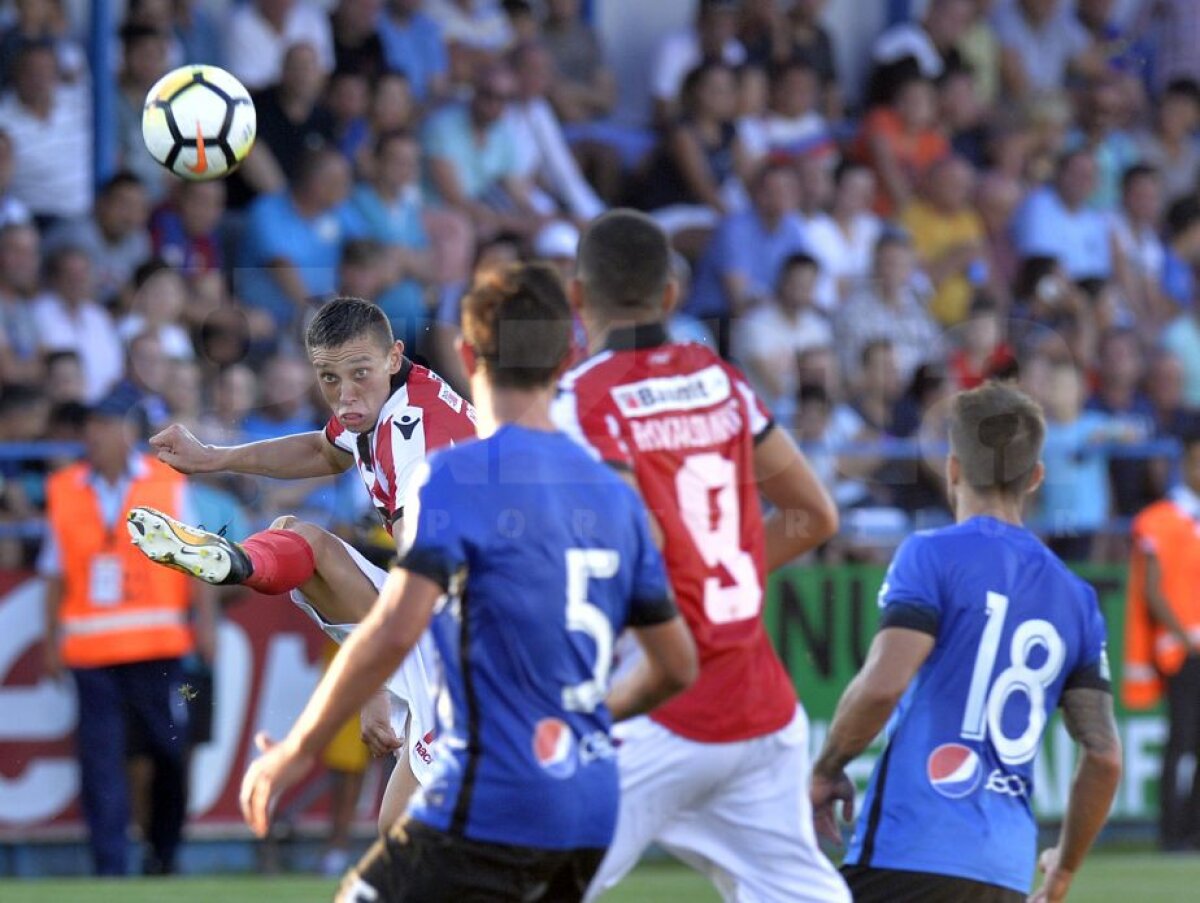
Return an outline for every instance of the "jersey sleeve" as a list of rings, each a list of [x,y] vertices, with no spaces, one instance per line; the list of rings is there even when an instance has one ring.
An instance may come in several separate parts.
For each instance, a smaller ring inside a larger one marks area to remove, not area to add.
[[[921,631],[937,637],[942,614],[941,594],[938,587],[937,564],[928,540],[917,534],[905,540],[896,552],[879,593],[878,602],[881,609],[879,628],[899,627]]]
[[[1075,668],[1068,674],[1064,686],[1064,692],[1073,689],[1096,689],[1111,692],[1111,676],[1107,653],[1107,630],[1095,590],[1091,585],[1085,583],[1081,589],[1086,598],[1084,621],[1080,649]]]
[[[629,489],[635,528],[635,560],[633,564],[633,591],[628,622],[629,627],[644,627],[657,625],[670,620],[678,614],[662,557],[652,538],[647,514],[640,500]]]
[[[758,396],[743,375],[735,368],[729,367],[731,380],[745,403],[748,414],[748,424],[756,446],[767,437],[774,425],[773,417],[770,411]]]
[[[355,454],[355,437],[339,423],[336,417],[331,417],[324,428],[324,434],[327,441],[335,447],[349,454]]]
[[[445,591],[451,591],[455,578],[467,564],[466,546],[462,530],[468,519],[462,515],[462,500],[450,469],[423,461],[416,470],[403,499],[403,508],[407,513],[404,526],[403,550],[397,562],[399,567],[430,579]]]
[[[582,401],[576,384],[561,387],[552,407],[551,415],[556,425],[598,459],[618,469],[632,470],[634,463],[628,444],[622,432],[618,415],[608,393],[591,395],[586,401]]]

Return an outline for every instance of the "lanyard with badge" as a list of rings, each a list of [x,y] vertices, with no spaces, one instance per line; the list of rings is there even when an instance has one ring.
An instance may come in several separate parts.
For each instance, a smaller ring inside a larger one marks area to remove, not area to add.
[[[120,517],[115,517],[111,525],[105,525],[104,547],[91,560],[89,568],[89,600],[94,607],[112,607],[120,604],[124,596],[124,570],[118,544],[121,538],[118,531],[122,524]],[[124,499],[118,510],[125,510]],[[105,512],[101,510],[101,520],[105,519]],[[101,508],[100,500],[97,493],[97,503]]]

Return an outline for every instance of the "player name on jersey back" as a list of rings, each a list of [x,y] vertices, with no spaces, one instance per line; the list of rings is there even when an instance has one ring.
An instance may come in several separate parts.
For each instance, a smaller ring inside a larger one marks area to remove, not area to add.
[[[765,581],[765,545],[762,516],[754,475],[754,444],[771,430],[771,418],[739,372],[702,345],[669,343],[662,327],[641,327],[616,331],[609,347],[566,374],[554,412],[557,424],[610,464],[632,471],[648,508],[655,515],[664,535],[663,552],[676,598],[697,643],[702,671],[694,687],[657,709],[652,717],[676,733],[701,742],[730,742],[771,733],[786,726],[795,714],[796,698],[791,681],[772,648],[761,619]]]

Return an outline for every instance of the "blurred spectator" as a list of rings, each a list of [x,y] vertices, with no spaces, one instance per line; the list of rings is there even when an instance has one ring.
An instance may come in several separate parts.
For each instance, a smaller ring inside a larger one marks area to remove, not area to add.
[[[921,362],[937,360],[942,353],[940,331],[925,309],[923,301],[914,288],[913,278],[915,261],[910,239],[901,232],[889,231],[882,234],[875,247],[873,279],[862,286],[834,314],[835,335],[844,375],[852,381],[864,349],[873,341],[887,337],[893,352],[900,385],[906,385]]]
[[[86,401],[92,403],[103,397],[121,377],[124,369],[124,352],[110,314],[95,302],[90,260],[87,251],[79,247],[64,246],[49,256],[47,263],[47,282],[49,290],[34,302],[33,310],[40,346],[44,351],[71,350],[78,354],[83,365],[87,390]]]
[[[1180,79],[1169,84],[1159,102],[1153,120],[1153,130],[1142,136],[1141,151],[1143,162],[1158,169],[1163,182],[1163,202],[1169,204],[1195,192],[1200,181],[1200,150],[1197,146],[1195,134],[1200,124],[1200,85],[1189,79]]]
[[[948,157],[931,166],[925,178],[923,196],[914,201],[903,213],[902,222],[912,238],[918,262],[933,283],[934,294],[929,303],[929,313],[944,326],[954,325],[966,317],[974,289],[987,282],[989,265],[986,257],[983,222],[971,204],[977,180],[970,164],[960,157]]]
[[[1097,167],[1094,157],[1087,150],[1077,149],[1062,156],[1054,184],[1040,187],[1029,194],[1016,213],[1013,226],[1013,234],[1017,249],[1022,256],[1049,255],[1061,261],[1069,278],[1076,279],[1095,277],[1106,278],[1113,273],[1109,221],[1104,215],[1088,206],[1088,201],[1097,186]]]
[[[302,159],[308,153],[335,142],[335,124],[331,114],[321,101],[325,80],[316,51],[312,44],[303,43],[290,46],[283,57],[280,80],[253,95],[257,116],[257,137],[255,151],[240,168],[234,186],[244,183],[253,190],[268,192],[277,190],[283,181],[294,181]]]
[[[1113,254],[1113,269],[1124,296],[1134,313],[1141,319],[1161,325],[1164,300],[1161,296],[1166,251],[1159,234],[1162,195],[1161,178],[1157,169],[1147,165],[1139,164],[1127,169],[1122,179],[1121,206],[1114,216],[1112,226]]]
[[[68,350],[61,350],[47,354],[45,360],[45,369],[46,375],[45,384],[49,399],[52,404],[76,403],[82,404],[86,394],[81,360],[76,352]]]
[[[199,365],[193,360],[174,359],[168,361],[162,396],[167,408],[169,422],[181,424],[194,432],[199,428],[204,408],[202,386],[202,375]]]
[[[6,132],[0,131],[0,228],[12,224],[22,224],[30,222],[31,216],[29,209],[23,202],[14,196],[10,190],[15,161],[15,153],[12,140]]]
[[[150,223],[153,254],[163,259],[167,264],[180,270],[190,279],[222,268],[223,257],[218,228],[225,210],[226,187],[223,180],[199,181],[177,180],[172,187],[172,196],[169,202],[154,213]]]
[[[531,0],[501,0],[501,6],[508,20],[513,37],[510,45],[514,47],[524,43],[535,43],[540,40],[541,28],[540,14],[543,7],[540,1],[537,12]]]
[[[1161,338],[1162,347],[1177,358],[1182,363],[1184,386],[1183,395],[1185,405],[1190,408],[1200,408],[1200,305],[1194,297],[1185,309],[1164,331]]]
[[[574,273],[580,234],[579,230],[569,222],[558,220],[544,226],[535,237],[532,244],[532,259],[548,262],[557,271],[564,286],[568,285]],[[584,341],[580,347],[586,347],[586,336]]]
[[[1084,377],[1074,362],[1060,361],[1051,366],[1046,392],[1040,400],[1046,414],[1046,437],[1043,455],[1047,476],[1040,492],[1038,522],[1055,554],[1069,562],[1089,561],[1095,535],[1109,519],[1112,502],[1104,444],[1117,437],[1114,422],[1105,414],[1084,409],[1085,391]]]
[[[1158,0],[1149,7],[1156,21],[1157,44],[1154,69],[1157,83],[1160,87],[1168,85],[1174,80],[1184,78],[1200,82],[1200,10],[1192,0]]]
[[[893,345],[887,338],[875,338],[863,345],[854,368],[848,397],[834,409],[833,426],[837,434],[846,441],[861,443],[879,442],[890,434],[895,407],[906,383],[898,375]],[[890,504],[886,491],[875,479],[888,467],[888,461],[876,454],[859,454],[844,456],[839,465],[842,474],[856,480],[855,495],[845,501],[847,505],[873,504],[878,505]],[[850,486],[842,490],[849,494]]]
[[[127,344],[125,368],[125,376],[111,391],[130,399],[130,412],[126,415],[136,427],[139,438],[144,441],[168,425],[168,409],[162,394],[168,374],[168,360],[158,336],[151,332],[145,332],[133,337]]]
[[[251,349],[251,317],[265,316],[270,323],[270,316],[255,310],[247,310],[233,302],[226,302],[218,305],[205,316],[196,335],[196,348],[197,358],[210,376],[230,366],[247,360]]]
[[[387,71],[387,61],[383,43],[378,27],[384,4],[383,0],[338,0],[330,15],[330,22],[335,64],[334,71],[349,72],[374,80]]]
[[[499,54],[510,48],[515,38],[512,28],[498,0],[426,0],[425,8],[430,18],[439,25],[443,39],[449,46],[457,45],[471,52],[487,54]],[[473,55],[473,59],[482,59]]]
[[[821,22],[821,16],[827,0],[795,0],[788,12],[789,36],[790,45],[789,56],[807,61],[817,73],[821,87],[821,112],[831,123],[840,121],[843,114],[843,103],[833,42],[828,31]]]
[[[148,229],[149,207],[146,189],[133,173],[123,170],[111,177],[100,189],[92,215],[86,219],[63,223],[47,233],[45,245],[48,252],[67,246],[83,249],[89,255],[95,297],[103,306],[111,305],[126,289],[136,269],[150,259],[151,243]]]
[[[350,70],[335,70],[329,80],[325,96],[325,105],[331,117],[334,142],[342,154],[352,161],[356,159],[369,132],[368,113],[370,105],[370,82],[364,74]]]
[[[824,117],[819,110],[819,80],[815,69],[806,61],[794,60],[772,70],[770,82],[770,107],[759,128],[742,128],[739,132],[751,161],[756,163],[765,157],[775,161],[796,161],[803,157],[828,158],[837,151],[834,138]]]
[[[324,74],[331,71],[334,63],[333,44],[329,20],[314,0],[251,0],[236,7],[231,12],[225,46],[229,71],[253,92],[282,80],[286,51],[298,44],[308,44],[315,53],[318,70]]]
[[[516,79],[507,67],[496,65],[485,68],[477,75],[471,102],[442,108],[428,119],[422,139],[432,194],[442,203],[468,216],[482,235],[506,230],[528,235],[537,229],[541,218],[534,210],[530,199],[529,184],[520,178],[516,138],[511,123],[504,115],[506,108],[516,97]]]
[[[213,383],[213,393],[211,406],[202,418],[196,435],[203,441],[213,444],[224,445],[238,444],[245,441],[243,426],[247,418],[256,406],[258,394],[258,379],[253,371],[241,364],[232,364],[219,371]]]
[[[669,235],[695,230],[711,229],[722,215],[737,211],[743,204],[746,184],[753,169],[752,162],[738,135],[736,126],[737,104],[736,84],[732,70],[723,64],[706,63],[691,71],[684,81],[682,101],[682,117],[671,128],[649,164],[635,192],[638,207],[649,211]]]
[[[971,24],[974,13],[973,0],[930,0],[923,19],[894,25],[877,38],[871,50],[872,69],[866,93],[867,107],[893,103],[895,89],[916,76],[933,82],[947,71],[962,67],[964,62],[958,46]]]
[[[386,0],[386,11],[378,22],[379,35],[384,47],[388,68],[405,74],[416,101],[424,103],[439,99],[444,96],[448,88],[449,62],[441,28],[422,8],[422,0]]]
[[[1072,9],[1061,0],[1000,0],[993,16],[993,24],[1002,47],[1001,74],[1006,93],[1017,97],[1034,91],[1058,89],[1064,85],[1069,74],[1092,76],[1102,71],[1105,60],[1093,47],[1091,37],[1075,17]]]
[[[938,127],[936,97],[932,83],[920,77],[914,77],[896,86],[892,104],[873,109],[864,120],[855,149],[855,157],[871,166],[879,180],[874,209],[880,215],[886,217],[903,210],[911,197],[915,183],[921,179],[932,163],[949,153],[949,143]]]
[[[768,298],[776,285],[782,266],[791,255],[806,250],[805,228],[798,215],[799,185],[794,169],[783,165],[770,165],[759,172],[753,187],[753,203],[749,209],[729,215],[721,221],[699,265],[693,291],[684,306],[684,312],[700,320],[708,322],[724,355],[729,351],[729,331],[732,320]]]
[[[34,300],[39,293],[40,243],[38,231],[30,225],[13,224],[0,228],[0,385],[14,383],[28,384],[40,382],[43,375],[40,353],[39,327],[34,312]]]
[[[1010,298],[1012,284],[1016,277],[1019,264],[1019,258],[1012,237],[1011,227],[1013,217],[1021,201],[1022,191],[1020,184],[1015,178],[998,170],[992,170],[983,174],[978,183],[974,205],[984,229],[984,244],[989,265],[989,290],[1000,299],[1006,301]]]
[[[941,363],[927,363],[918,367],[906,389],[894,406],[889,434],[896,437],[932,442],[942,441],[947,434],[947,402],[954,389]],[[946,501],[946,487],[941,469],[943,462],[941,456],[914,455],[910,458],[891,460],[880,476],[888,485],[890,503],[923,522],[936,517],[948,519],[949,513]]]
[[[388,283],[388,258],[386,250],[379,242],[371,239],[353,239],[345,244],[339,266],[337,294],[355,297],[377,302]],[[406,342],[406,348],[411,348],[410,339],[394,332],[395,336]],[[403,329],[404,325],[403,319],[400,324]]]
[[[969,72],[974,82],[978,101],[984,108],[991,108],[995,102],[1000,88],[1000,68],[1001,48],[989,16],[995,0],[975,0],[972,22],[959,42],[958,47],[964,63],[964,69]]]
[[[162,73],[184,64],[184,51],[183,46],[174,33],[175,20],[174,9],[174,0],[130,0],[126,5],[124,22],[117,34],[120,38],[129,29],[144,29],[162,35],[165,40]]]
[[[823,280],[828,280],[833,287],[820,289],[817,295],[828,311],[836,301],[844,300],[859,282],[868,278],[871,271],[875,247],[882,230],[882,221],[870,210],[876,191],[876,180],[871,170],[862,164],[849,160],[839,164],[833,174],[834,190],[829,217],[812,219],[807,224],[805,237],[810,250],[820,263]]]
[[[772,63],[789,59],[791,55],[791,45],[785,5],[772,0],[741,0],[740,18],[737,33],[738,39],[746,51],[748,65],[764,68]]]
[[[1113,76],[1093,80],[1087,88],[1080,118],[1080,127],[1070,138],[1069,147],[1087,149],[1092,155],[1097,167],[1096,187],[1089,199],[1090,205],[1102,211],[1113,211],[1120,201],[1122,174],[1141,159],[1141,153],[1138,144],[1121,126],[1127,116],[1125,94],[1119,82]]]
[[[1156,435],[1180,437],[1184,423],[1189,415],[1184,403],[1184,368],[1179,358],[1159,348],[1149,361],[1146,383],[1146,396],[1152,406]]]
[[[380,137],[376,143],[376,156],[372,181],[356,186],[350,202],[362,220],[364,233],[387,248],[387,288],[377,300],[391,322],[394,335],[415,350],[418,338],[424,334],[428,318],[427,294],[435,277],[433,258],[423,220],[424,208],[420,188],[420,147],[410,133],[396,132]]]
[[[783,400],[793,398],[798,388],[798,357],[811,347],[832,347],[833,336],[829,321],[816,305],[815,294],[820,267],[813,257],[804,253],[796,253],[787,258],[780,269],[775,290],[766,302],[758,305],[733,325],[732,352],[773,410]]]
[[[1023,117],[1017,139],[1017,144],[1024,144],[1020,154],[1014,154],[1014,158],[1021,161],[1021,171],[1005,170],[1020,177],[1027,183],[1042,183],[1053,179],[1057,168],[1066,150],[1070,129],[1073,123],[1071,103],[1065,94],[1058,92],[1042,92],[1029,98],[1021,109]]]
[[[182,52],[182,64],[205,64],[225,66],[225,46],[213,13],[202,0],[175,0],[172,4],[173,16],[173,30]]]
[[[508,110],[517,150],[517,173],[522,180],[537,184],[539,189],[533,198],[540,212],[546,215],[557,214],[560,208],[581,224],[604,212],[605,206],[582,175],[563,134],[562,128],[547,98],[555,77],[553,58],[545,47],[537,44],[525,44],[517,47],[510,57],[517,83],[517,97]]]
[[[344,242],[365,233],[361,218],[346,202],[351,188],[350,167],[343,157],[332,149],[311,151],[299,163],[296,177],[289,191],[260,197],[249,209],[238,265],[238,292],[248,306],[267,312],[280,330],[286,329],[302,318],[313,301],[331,293],[336,286],[338,264]]]
[[[610,114],[616,101],[616,83],[612,73],[606,66],[602,48],[594,30],[581,18],[581,0],[548,0],[546,17],[543,26],[542,41],[553,59],[556,76],[549,90],[548,97],[562,123],[584,122],[602,118]]]
[[[242,429],[246,441],[260,441],[312,430],[317,422],[317,415],[308,399],[308,391],[313,379],[311,367],[302,359],[280,354],[268,360],[263,367],[261,380],[262,392],[261,404],[245,417]]]
[[[680,115],[679,100],[686,94],[685,79],[701,65],[719,63],[732,68],[740,66],[746,59],[746,50],[737,39],[738,11],[736,0],[699,0],[696,21],[692,27],[667,35],[656,49],[650,77],[650,88],[654,103],[654,124],[663,130],[669,128]]]
[[[16,62],[24,46],[33,43],[44,43],[51,47],[54,53],[60,78],[67,82],[75,81],[86,74],[86,59],[83,49],[69,34],[69,23],[60,0],[15,0],[16,21],[0,35],[0,87],[8,88],[12,84]]]
[[[166,33],[144,25],[127,24],[120,30],[123,52],[123,65],[118,81],[116,113],[119,164],[138,177],[153,199],[160,198],[165,189],[166,170],[149,154],[142,133],[142,113],[149,90],[168,70],[168,37]]]
[[[129,399],[112,395],[91,410],[85,427],[87,459],[55,474],[49,482],[48,532],[37,567],[46,581],[45,672],[57,679],[69,668],[79,697],[78,743],[83,810],[96,873],[109,876],[125,875],[128,868],[128,827],[132,816],[126,767],[127,731],[135,723],[154,768],[148,852],[141,869],[148,874],[172,873],[186,815],[187,702],[181,694],[183,657],[195,651],[211,662],[215,640],[214,597],[208,587],[152,563],[125,542],[114,541],[127,507],[147,504],[176,517],[189,517],[185,479],[149,455],[136,453],[128,425]],[[197,615],[189,627],[189,610],[194,606]]]
[[[1162,273],[1162,290],[1164,295],[1179,308],[1186,309],[1192,306],[1196,301],[1195,267],[1200,263],[1200,200],[1193,196],[1184,198],[1171,205],[1165,216],[1165,243]],[[1169,318],[1176,312],[1168,307],[1165,312]]]
[[[370,178],[373,164],[376,143],[381,136],[395,132],[414,130],[418,120],[418,112],[407,77],[401,72],[387,72],[373,84],[367,110],[365,130],[352,159],[361,178]]]
[[[185,307],[188,302],[187,286],[181,274],[160,260],[151,260],[139,268],[133,277],[131,310],[118,323],[118,333],[127,344],[139,335],[150,334],[157,338],[166,358],[174,360],[194,358],[194,350],[192,341],[182,322]]]
[[[988,144],[992,134],[988,120],[989,111],[980,101],[977,91],[977,87],[970,69],[963,67],[947,71],[937,82],[939,120],[950,141],[953,152],[967,160],[975,169],[982,169],[988,161]]]
[[[12,139],[15,159],[11,185],[12,194],[29,208],[42,225],[57,219],[84,217],[90,211],[93,198],[90,166],[80,164],[93,158],[90,94],[85,84],[67,84],[60,81],[54,48],[49,42],[23,44],[16,58],[13,88],[0,99],[0,128]]]
[[[954,331],[958,346],[949,354],[948,367],[955,388],[959,390],[970,390],[981,385],[994,375],[1002,371],[1013,359],[1013,352],[1003,337],[1003,325],[999,306],[986,295],[976,295],[971,304],[967,319]]]

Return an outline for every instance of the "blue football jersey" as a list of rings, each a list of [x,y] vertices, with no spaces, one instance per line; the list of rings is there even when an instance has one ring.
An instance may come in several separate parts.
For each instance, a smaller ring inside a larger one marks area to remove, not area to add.
[[[1035,865],[1037,830],[1031,807],[1033,767],[1045,726],[1065,690],[1075,687],[1109,688],[1104,623],[1093,588],[1075,575],[1028,530],[988,517],[976,517],[952,527],[911,535],[897,551],[880,592],[881,628],[904,627],[933,633],[936,643],[888,723],[885,748],[872,776],[846,860],[850,864],[935,873],[967,878],[1028,893]]]
[[[411,491],[404,518],[412,539],[401,566],[431,578],[448,591],[436,609],[432,631],[443,661],[443,691],[439,700],[435,776],[410,807],[413,817],[438,829],[476,840],[549,849],[598,848],[609,845],[615,826],[619,790],[609,714],[604,704],[615,637],[624,627],[657,624],[676,615],[662,561],[651,538],[647,516],[638,496],[608,467],[597,462],[565,435],[506,425],[489,439],[445,450],[430,458],[424,482]]]

